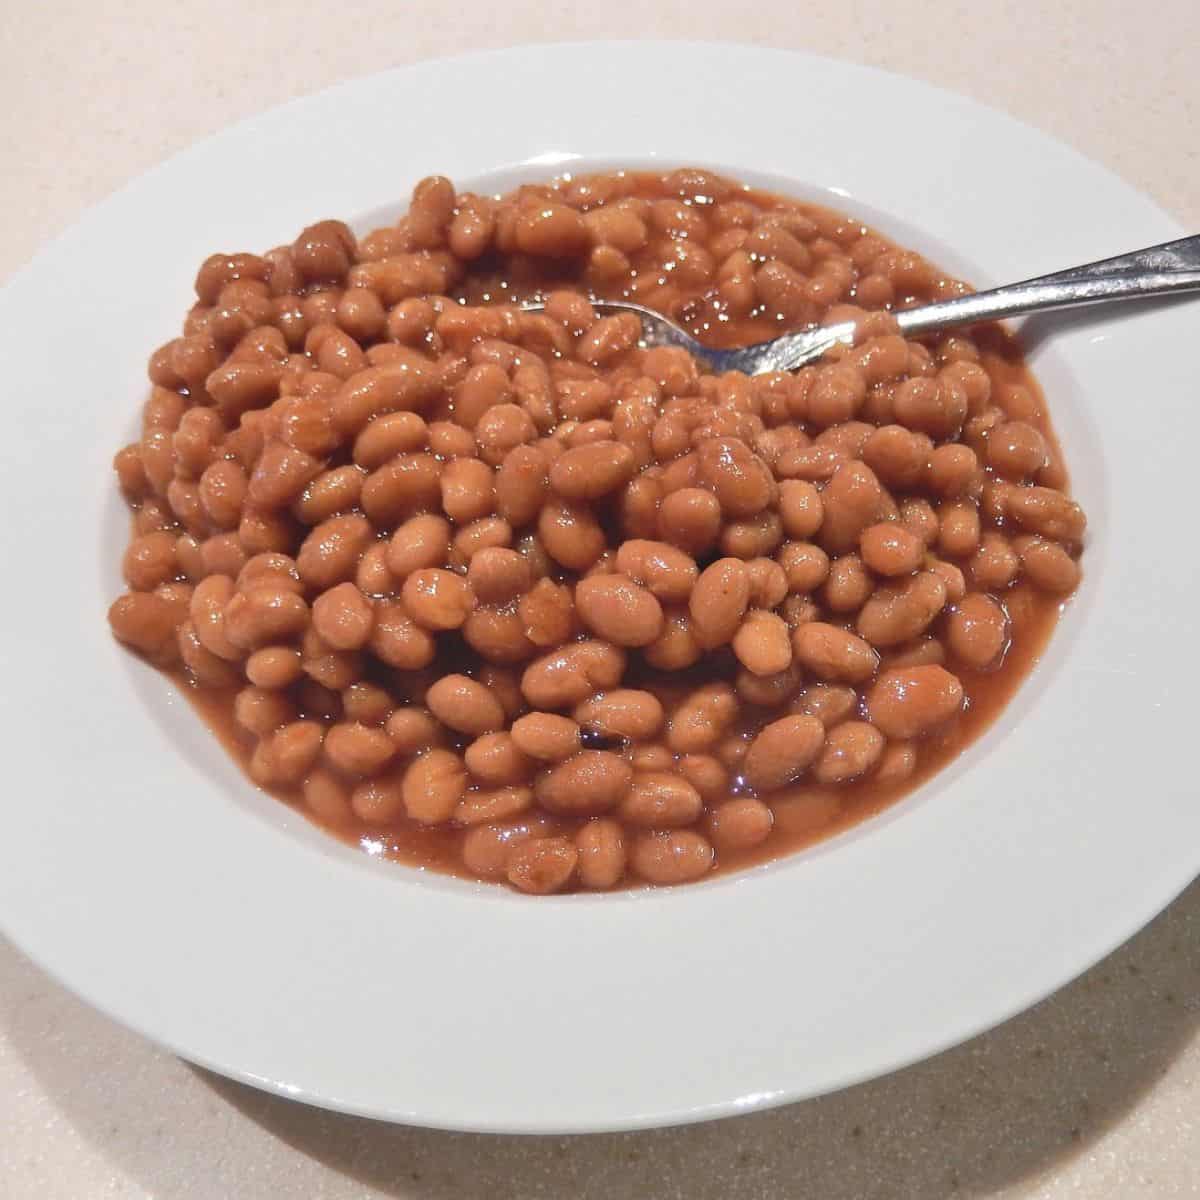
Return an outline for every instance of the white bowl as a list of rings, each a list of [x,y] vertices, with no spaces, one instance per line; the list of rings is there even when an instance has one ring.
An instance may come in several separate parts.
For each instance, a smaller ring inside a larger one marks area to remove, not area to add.
[[[398,1121],[474,1130],[583,1131],[686,1122],[805,1097],[880,1074],[979,1032],[1049,993],[1117,945],[1188,884],[1200,865],[1192,685],[1200,666],[1195,611],[1196,381],[1189,371],[1197,308],[1163,305],[1040,322],[1030,347],[1091,526],[1084,580],[1042,662],[990,733],[918,793],[844,836],[757,870],[675,890],[535,900],[375,860],[337,843],[250,786],[163,679],[116,648],[103,621],[127,527],[108,464],[133,429],[149,351],[177,330],[197,264],[213,249],[266,249],[318,217],[394,213],[415,180],[432,171],[494,187],[608,163],[703,164],[854,212],[982,286],[1177,237],[1177,224],[1113,176],[1039,133],[965,100],[878,72],[789,53],[707,44],[616,43],[529,48],[429,63],[363,79],[267,113],[190,149],[99,205],[0,293],[0,351],[9,434],[0,442],[6,687],[0,703],[9,769],[0,840],[0,910],[5,931],[36,960],[97,1007],[190,1059],[230,1076],[318,1104]]]

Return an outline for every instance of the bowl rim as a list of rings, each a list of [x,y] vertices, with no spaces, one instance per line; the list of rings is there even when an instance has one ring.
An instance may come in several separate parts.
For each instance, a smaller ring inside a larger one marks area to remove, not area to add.
[[[1027,834],[1050,840],[1025,848],[1003,825],[980,779],[961,779],[978,756],[973,751],[884,815],[796,857],[677,891],[531,901],[482,885],[449,886],[339,851],[300,818],[273,811],[186,729],[191,715],[107,643],[105,633],[68,618],[115,581],[114,497],[103,468],[132,395],[131,347],[174,316],[187,248],[211,243],[212,225],[229,219],[251,245],[273,243],[257,231],[292,219],[293,201],[249,218],[226,197],[187,231],[153,227],[155,215],[219,171],[254,173],[264,140],[285,154],[306,149],[306,139],[393,128],[374,108],[456,80],[519,78],[560,93],[587,69],[636,78],[651,67],[676,81],[646,84],[686,97],[721,70],[761,101],[795,93],[850,105],[835,133],[863,124],[861,92],[894,105],[865,143],[889,167],[904,159],[883,137],[936,114],[941,137],[993,192],[975,198],[994,219],[1007,202],[1025,225],[996,233],[975,257],[986,275],[1015,248],[1068,261],[1118,228],[1142,245],[1178,234],[1179,225],[1111,174],[1025,124],[924,84],[815,56],[710,42],[553,43],[434,60],[343,83],[248,119],[185,150],[119,190],[55,240],[0,290],[0,353],[27,392],[13,406],[50,451],[72,455],[80,478],[47,496],[25,446],[0,449],[10,506],[38,496],[37,520],[0,533],[10,561],[36,561],[47,537],[63,537],[77,553],[52,596],[3,598],[4,613],[24,635],[9,659],[23,685],[0,698],[11,740],[43,805],[12,805],[14,838],[0,840],[0,913],[12,941],[95,1007],[205,1067],[279,1093],[346,1111],[444,1128],[553,1133],[646,1127],[738,1113],[842,1087],[921,1059],[998,1023],[1054,990],[1117,946],[1184,888],[1200,869],[1200,826],[1168,754],[1138,799],[1161,830],[1122,831],[1110,793],[1137,780],[1102,698],[1116,699],[1113,662],[1152,698],[1154,728],[1129,714],[1145,747],[1186,746],[1163,663],[1198,657],[1170,603],[1195,587],[1197,568],[1183,564],[1142,609],[1130,574],[1154,564],[1172,530],[1145,530],[1147,494],[1161,508],[1183,496],[1184,438],[1151,440],[1128,411],[1083,409],[1088,386],[1130,386],[1129,349],[1156,359],[1148,384],[1178,421],[1196,420],[1177,396],[1183,374],[1167,347],[1187,330],[1176,310],[1070,330],[1033,355],[1073,467],[1096,525],[1082,596],[1046,656],[1019,695],[1068,736],[1065,750],[1027,722],[997,724],[975,747],[1006,743],[995,786],[1021,787],[1020,762],[1057,767],[1063,796],[1038,791]],[[523,1037],[540,1027],[568,1037],[573,1026],[548,1001],[576,1001],[595,1022],[610,1020],[624,993],[612,974],[633,965],[639,989],[658,1005],[682,1005],[696,985],[765,1027],[708,1030],[708,1059],[694,1061],[704,1023],[684,1007],[669,1026],[639,1031],[628,1023],[576,1058],[577,1076],[564,1088],[557,1046],[521,1066],[512,1048],[479,1045],[487,1030],[454,988],[501,986]],[[615,104],[590,120],[572,96],[525,131],[484,129],[445,149],[456,164],[545,170],[576,160],[553,141],[574,129],[589,163],[697,161],[690,153],[664,155],[644,130],[646,153],[612,153],[632,110]],[[68,314],[64,327],[111,379],[95,412],[46,412],[36,397],[48,381],[71,396],[89,377],[28,316],[82,272],[80,303],[105,304],[126,324],[124,346],[106,345],[84,315]],[[747,115],[743,108],[671,135],[683,146],[721,143],[720,161],[739,176],[787,175],[774,134],[791,130],[787,113],[738,143],[729,123]],[[406,956],[427,965],[447,994],[415,995],[404,973],[380,964],[372,930],[343,928],[361,911],[393,912],[398,905],[432,924],[402,933]],[[447,1080],[426,1088],[436,1056],[422,1046],[420,1079],[371,1043],[385,1028],[388,1001],[442,1040]],[[1088,201],[1072,227],[1040,232],[1000,168],[1016,152],[1045,188],[1043,208],[1058,216],[1070,196]],[[830,204],[853,208],[874,167],[828,138],[816,150]],[[975,225],[933,192],[889,183],[886,209],[915,224],[915,194],[968,244]],[[849,981],[886,991],[898,1010],[865,1053],[844,1025],[870,1011]],[[369,184],[328,177],[315,189],[327,211],[354,216]],[[44,665],[88,664],[92,692],[63,697]],[[772,995],[737,998],[733,968],[762,987],[796,989],[792,1009]],[[898,911],[882,914],[845,886],[864,877],[884,889]],[[863,939],[855,954],[809,914],[838,898],[840,936]],[[286,983],[307,997],[304,1012],[273,1013],[267,1001]],[[1001,869],[1033,893],[997,915]],[[796,939],[820,980],[778,961],[784,939]],[[68,754],[53,755],[49,715],[78,731]],[[974,828],[944,798],[952,787],[969,795],[981,822]],[[589,953],[546,949],[585,922]],[[987,955],[972,949],[965,925],[975,918],[995,941]],[[592,986],[585,1003],[558,973],[566,963]],[[908,975],[923,960],[944,1011]],[[97,846],[118,855],[120,879],[90,861]],[[145,292],[127,298],[106,282],[120,269]],[[1001,163],[988,165],[970,139],[993,136]],[[111,239],[142,231],[142,248],[122,258]],[[1090,855],[1045,862],[1072,849],[1066,829],[1081,835]],[[1136,632],[1139,654],[1114,654],[1112,638]],[[101,512],[102,537],[88,539],[79,513]],[[1064,876],[1078,906],[1069,914],[1054,904]],[[218,874],[189,859],[222,845]],[[734,162],[742,153],[777,157],[756,170]],[[368,181],[378,205],[387,170],[376,164]],[[557,1083],[552,1107],[536,1098],[538,1080]],[[203,986],[190,950],[220,977]],[[141,854],[123,856],[117,839],[141,837]],[[315,923],[309,939],[287,925],[301,915]],[[1098,430],[1082,474],[1075,453]],[[669,935],[676,960],[664,964],[658,940]],[[190,839],[186,853],[170,852],[170,833]],[[327,144],[314,157],[328,167],[340,152]],[[128,795],[132,755],[142,796]],[[504,963],[529,965],[535,986]],[[1102,804],[1087,808],[1087,788],[1100,788]],[[161,974],[139,968],[150,949]],[[154,721],[179,738],[180,757]],[[332,1039],[314,1046],[314,1022]],[[963,860],[930,862],[932,849]],[[161,802],[147,819],[145,793]]]

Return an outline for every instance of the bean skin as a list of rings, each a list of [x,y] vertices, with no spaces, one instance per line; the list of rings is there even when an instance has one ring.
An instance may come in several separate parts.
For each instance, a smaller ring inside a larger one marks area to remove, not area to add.
[[[814,716],[796,715],[782,718],[764,727],[752,741],[744,761],[744,773],[748,784],[757,790],[773,790],[794,781],[808,768],[821,752],[826,736],[823,724]]]
[[[793,632],[793,645],[797,659],[821,679],[837,682],[859,683],[874,675],[879,660],[878,654],[867,641],[835,626],[813,621],[800,626]]]
[[[634,839],[630,856],[630,865],[636,875],[647,882],[662,886],[684,883],[700,878],[711,869],[714,858],[713,846],[702,835],[690,830],[644,834]]]
[[[886,736],[906,740],[923,736],[944,723],[961,710],[964,696],[962,683],[951,673],[936,664],[895,670],[883,674],[867,694],[866,705],[870,719]]]
[[[750,594],[750,579],[745,565],[740,559],[724,558],[713,563],[701,573],[692,591],[688,606],[694,635],[702,648],[711,649],[729,642],[738,628],[748,607]]]
[[[619,803],[632,782],[632,770],[622,758],[610,752],[584,750],[540,775],[535,785],[535,793],[540,803],[550,811],[578,815],[594,815],[609,811]]]
[[[624,574],[591,576],[578,582],[575,591],[575,606],[585,626],[613,644],[630,647],[645,646],[657,638],[663,626],[663,611],[657,597]]]

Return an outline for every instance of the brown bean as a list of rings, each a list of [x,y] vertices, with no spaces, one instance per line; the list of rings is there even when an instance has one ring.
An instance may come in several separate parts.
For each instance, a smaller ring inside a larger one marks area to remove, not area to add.
[[[791,782],[804,773],[821,752],[826,736],[824,726],[816,717],[807,715],[791,715],[779,719],[763,727],[751,743],[743,763],[743,773],[749,786],[760,791],[774,790]]]
[[[292,510],[296,517],[306,524],[314,525],[340,513],[345,513],[357,506],[366,476],[358,467],[348,465],[321,472],[303,491],[293,504]]]
[[[266,647],[251,654],[246,661],[245,670],[247,678],[258,687],[268,689],[281,689],[297,681],[301,677],[300,652],[291,646]]]
[[[1005,495],[1004,510],[1023,528],[1046,539],[1067,542],[1079,542],[1082,538],[1087,520],[1079,505],[1057,490],[1040,486],[1011,488]]]
[[[879,574],[892,577],[911,574],[920,567],[924,554],[924,545],[918,537],[897,522],[886,522],[868,526],[860,536],[860,551],[862,559],[870,569]]]
[[[792,659],[790,632],[785,622],[777,614],[759,609],[748,612],[732,641],[733,650],[740,663],[755,675],[762,676],[776,675],[790,667]]]
[[[445,460],[451,460],[464,457],[474,457],[477,448],[475,437],[471,430],[450,421],[434,421],[428,425],[428,447],[430,452]]]
[[[663,630],[655,641],[641,651],[647,663],[659,670],[682,670],[698,661],[704,654],[693,633],[690,617],[686,609],[675,608],[665,610]]]
[[[711,869],[714,858],[713,846],[701,835],[689,830],[678,830],[670,832],[655,832],[639,835],[631,847],[629,863],[634,873],[647,882],[662,886],[674,885],[698,879]]]
[[[527,701],[537,709],[553,709],[573,706],[599,691],[614,687],[620,681],[625,669],[625,655],[617,647],[601,642],[579,642],[543,656],[529,665],[522,676],[521,689]]]
[[[405,771],[402,782],[403,805],[408,816],[422,824],[433,825],[450,820],[466,789],[468,772],[459,756],[447,750],[431,749],[416,758]]]
[[[948,721],[961,709],[964,696],[963,687],[958,678],[940,666],[928,665],[889,671],[881,675],[867,695],[866,704],[870,719],[887,737],[905,740],[920,737]]]
[[[634,454],[628,445],[612,441],[597,441],[568,450],[558,457],[550,469],[549,479],[551,487],[561,495],[573,500],[595,500],[614,491],[629,481],[636,468]]]
[[[915,770],[918,759],[916,747],[908,742],[891,742],[886,747],[879,761],[873,778],[881,784],[896,784],[908,779]]]
[[[397,348],[397,356],[385,365],[367,367],[346,380],[332,397],[331,412],[334,428],[344,436],[357,436],[373,418],[399,411],[416,411],[425,407],[443,391],[443,382],[437,367],[422,354]]]
[[[555,584],[550,579],[541,579],[518,601],[518,612],[524,633],[530,642],[539,647],[547,647],[560,645],[568,640],[575,630],[575,618],[573,593],[567,586]]]
[[[532,838],[549,832],[545,822],[539,818],[527,816],[515,821],[487,823],[471,827],[463,836],[462,851],[464,864],[476,875],[482,878],[496,879],[504,876],[510,858],[517,847]]]
[[[401,598],[407,612],[414,622],[426,629],[437,631],[460,628],[475,607],[476,600],[470,586],[464,578],[449,571],[435,568],[424,568],[409,575],[403,586]]]
[[[674,752],[684,754],[706,751],[716,744],[734,721],[738,708],[735,694],[727,684],[718,683],[704,686],[689,693],[671,714],[666,737],[667,743]]]
[[[894,408],[898,420],[910,428],[937,438],[950,438],[958,433],[967,415],[967,401],[965,392],[953,379],[917,377],[908,379],[897,387],[894,399]]]
[[[688,606],[693,634],[702,648],[711,649],[729,643],[740,624],[749,604],[749,577],[745,564],[738,559],[724,558],[713,563],[701,573],[692,591]]]
[[[860,683],[872,677],[878,665],[878,654],[869,642],[847,631],[823,622],[812,621],[799,626],[792,634],[794,652],[800,663],[822,679],[837,682]]]
[[[344,690],[341,696],[344,714],[347,719],[374,726],[383,725],[394,709],[394,702],[390,693],[380,686],[361,680],[354,683]]]
[[[322,593],[313,603],[312,618],[314,629],[329,645],[338,650],[356,650],[366,645],[370,638],[374,620],[374,612],[371,600],[363,595],[352,582],[344,582]]]
[[[492,513],[495,505],[494,482],[494,472],[486,463],[474,458],[457,458],[444,465],[440,476],[441,504],[446,516],[458,524],[465,524],[479,519]]]
[[[527,524],[539,514],[548,486],[548,464],[543,449],[533,445],[516,446],[508,453],[497,471],[494,482],[497,512],[515,527]]]
[[[962,558],[973,554],[978,547],[981,533],[979,513],[975,504],[969,500],[961,499],[943,502],[938,511],[939,528],[937,542],[938,552],[946,557]]]
[[[396,455],[414,452],[425,448],[429,441],[429,427],[420,415],[407,411],[401,411],[378,417],[371,421],[355,439],[353,445],[353,456],[355,464],[369,471],[376,470]]]
[[[950,650],[961,662],[976,670],[988,668],[1001,660],[1009,642],[1009,625],[1008,616],[1002,605],[990,596],[975,592],[964,596],[948,614],[946,622],[946,639]]]
[[[785,533],[790,538],[805,540],[811,537],[820,529],[824,515],[820,491],[809,481],[798,479],[784,479],[779,486],[779,510]]]
[[[578,851],[571,841],[562,837],[548,837],[525,840],[515,847],[508,859],[506,874],[510,883],[521,891],[533,894],[549,894],[565,887],[574,873],[578,862]]]
[[[263,585],[235,594],[226,606],[224,616],[224,632],[230,643],[244,650],[251,650],[289,638],[304,631],[308,627],[310,616],[307,604],[293,592],[268,585]]]
[[[858,693],[848,686],[828,684],[811,684],[790,705],[793,711],[801,714],[815,716],[827,729],[846,719],[857,710],[859,701]]]
[[[803,675],[801,668],[793,661],[787,669],[773,674],[757,675],[744,668],[739,671],[735,679],[735,691],[746,703],[765,708],[776,708],[784,704],[799,690]]]
[[[639,741],[647,740],[657,734],[665,720],[661,702],[650,692],[633,689],[612,689],[586,700],[576,706],[573,716],[579,725],[607,736]]]
[[[587,627],[613,644],[630,647],[645,646],[657,638],[663,626],[663,609],[653,594],[623,574],[590,576],[577,582],[574,595],[576,610]]]
[[[692,824],[704,810],[701,795],[692,784],[676,775],[668,772],[641,772],[634,774],[629,789],[616,810],[621,819],[633,825],[651,828],[671,828]]]
[[[817,366],[807,397],[807,414],[810,422],[823,428],[851,420],[856,416],[866,397],[866,380],[860,371],[851,366],[835,363]]]
[[[818,546],[804,542],[789,542],[779,549],[778,562],[785,575],[788,591],[794,593],[811,592],[825,582],[829,574],[830,563],[828,554]]]
[[[1016,482],[1033,476],[1048,462],[1049,451],[1045,438],[1035,427],[1024,421],[1017,420],[1002,423],[994,427],[988,435],[986,446],[987,463],[999,474]]]
[[[547,553],[563,566],[576,571],[583,571],[594,564],[604,552],[607,544],[604,532],[593,514],[587,507],[556,498],[550,500],[542,507],[538,521],[538,535]]]
[[[862,560],[857,554],[846,554],[834,560],[830,565],[829,574],[822,588],[822,597],[827,607],[835,613],[849,613],[861,608],[871,596],[874,589],[874,581]]]
[[[589,821],[580,827],[575,836],[578,853],[578,874],[581,884],[589,889],[600,890],[610,888],[620,881],[624,873],[626,853],[622,826],[619,822],[606,818],[598,818]]]
[[[883,425],[869,436],[862,450],[863,459],[881,481],[893,488],[913,488],[920,484],[928,468],[933,447],[928,437],[899,425]]]
[[[580,751],[580,731],[577,722],[558,714],[546,712],[532,712],[513,721],[511,732],[512,740],[519,751],[529,759],[550,762],[563,761]]]
[[[713,492],[725,514],[735,517],[751,516],[765,508],[772,499],[774,484],[769,468],[743,441],[731,438],[711,438],[702,442],[697,450],[699,481]]]
[[[600,318],[576,342],[576,356],[582,361],[597,367],[608,364],[635,345],[641,334],[641,323],[632,313],[624,313],[613,316]]]
[[[813,776],[820,784],[842,783],[867,773],[879,761],[884,749],[884,737],[874,725],[863,721],[847,721],[829,730],[823,750],[813,769]]]
[[[465,748],[464,761],[472,776],[486,784],[501,786],[512,786],[522,783],[532,776],[536,764],[522,751],[511,731],[484,733]]]
[[[884,498],[883,490],[873,471],[862,462],[845,462],[837,468],[822,494],[823,518],[820,534],[821,544],[832,553],[843,553],[857,546],[862,531],[879,516]]]
[[[354,816],[368,824],[390,824],[405,814],[403,782],[391,775],[379,778],[361,780],[352,790],[349,803]]]
[[[540,774],[535,784],[535,794],[540,804],[552,812],[583,816],[604,813],[616,806],[628,790],[632,779],[632,768],[618,755],[605,751],[584,750]]]
[[[266,552],[254,556],[244,563],[236,578],[237,590],[247,591],[254,587],[267,585],[302,595],[305,589],[304,583],[300,578],[295,560],[285,554]]]
[[[165,531],[146,533],[132,539],[124,554],[122,562],[122,572],[130,587],[136,590],[149,591],[174,577],[176,573],[176,537]]]
[[[498,700],[479,682],[461,674],[453,674],[442,677],[430,687],[425,697],[428,708],[446,726],[457,731],[475,736],[498,730],[505,725],[505,714]]]
[[[229,661],[236,661],[243,657],[243,650],[231,641],[225,629],[225,611],[236,590],[233,580],[223,575],[211,575],[197,584],[189,600],[188,613],[198,639],[209,652]]]
[[[939,574],[925,570],[905,584],[878,589],[862,608],[856,624],[859,634],[868,642],[877,647],[893,646],[911,639],[924,632],[945,606],[947,599],[946,584]]]
[[[713,493],[702,488],[686,487],[663,497],[657,513],[658,537],[692,555],[698,555],[715,545],[721,526],[721,503]]]
[[[968,572],[974,585],[980,590],[997,591],[1004,589],[1016,578],[1021,566],[1020,560],[1006,537],[1001,533],[989,532],[983,534],[979,548],[968,563]]]
[[[435,656],[436,644],[431,634],[412,620],[403,604],[393,601],[384,601],[376,604],[374,629],[368,644],[372,653],[387,665],[402,670],[418,670],[429,665]]]
[[[616,568],[644,587],[660,600],[679,603],[688,599],[698,577],[698,569],[693,558],[669,543],[640,539],[630,539],[621,543],[617,550]]]
[[[388,718],[385,724],[386,732],[395,744],[399,753],[408,756],[436,745],[440,735],[440,727],[426,710],[412,706],[405,706],[396,709]]]
[[[948,602],[952,604],[957,603],[966,594],[966,580],[963,571],[953,564],[938,560],[928,560],[928,569],[940,578],[945,586]]]
[[[349,790],[337,774],[325,768],[318,766],[310,770],[303,781],[303,793],[306,806],[322,823],[336,827],[349,824],[354,817]]]
[[[782,567],[773,560],[764,557],[749,560],[746,564],[750,582],[750,605],[754,608],[774,609],[783,602],[788,593],[788,579]]]
[[[592,234],[582,216],[573,209],[561,204],[543,204],[520,213],[515,226],[516,245],[523,253],[550,258],[568,258],[583,255],[592,245]]]
[[[497,788],[468,791],[456,806],[453,817],[455,823],[468,826],[512,819],[529,810],[533,803],[532,789],[524,786],[503,786]]]
[[[179,655],[187,669],[191,681],[199,687],[214,688],[230,688],[238,682],[239,674],[232,664],[209,651],[201,642],[191,621],[185,619],[177,629],[177,643]]]
[[[300,580],[312,587],[324,590],[352,577],[359,559],[373,540],[374,532],[369,521],[359,513],[350,513],[324,520],[310,532],[301,545],[295,561]]]
[[[1015,546],[1023,572],[1035,586],[1044,591],[1059,594],[1069,594],[1078,585],[1081,573],[1079,565],[1059,543],[1035,536],[1016,539]]]
[[[957,443],[946,443],[935,448],[929,458],[928,484],[933,491],[948,499],[954,499],[976,494],[982,481],[982,474],[976,454],[970,447]]]
[[[368,776],[376,774],[395,756],[398,747],[383,730],[355,722],[346,722],[331,726],[326,733],[323,749],[324,755],[336,767],[349,775]]]
[[[771,809],[761,801],[750,797],[739,797],[721,803],[712,811],[709,821],[710,836],[718,852],[734,852],[758,846],[768,839],[773,827],[774,819]]]
[[[322,461],[281,441],[267,441],[246,486],[245,495],[249,501],[265,510],[280,508],[296,499],[312,479],[320,472],[324,465]]]
[[[451,529],[449,524],[443,517],[432,514],[423,514],[408,519],[395,530],[387,544],[386,559],[388,570],[398,579],[403,580],[417,570],[442,566],[446,562],[449,551]]]
[[[320,752],[324,731],[319,723],[308,719],[287,724],[259,742],[250,760],[249,772],[255,781],[265,785],[282,786],[298,784],[306,775]]]
[[[634,744],[629,751],[628,758],[635,771],[669,771],[675,766],[675,757],[667,747],[658,743]]]
[[[433,455],[426,453],[397,455],[367,477],[361,491],[361,507],[368,517],[379,526],[392,526],[416,512],[433,508],[440,498],[440,482],[442,466]]]

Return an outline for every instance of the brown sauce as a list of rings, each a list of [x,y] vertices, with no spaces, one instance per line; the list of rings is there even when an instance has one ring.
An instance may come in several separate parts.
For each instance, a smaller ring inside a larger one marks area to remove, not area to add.
[[[921,740],[915,770],[899,782],[884,783],[870,777],[827,786],[800,780],[769,795],[775,828],[765,841],[750,847],[720,849],[713,870],[720,874],[786,855],[847,829],[882,810],[927,781],[974,742],[1010,702],[1043,651],[1065,599],[1022,578],[1003,590],[1002,601],[1008,616],[1008,645],[999,665],[979,670],[947,658],[966,693],[961,713],[947,725]],[[473,262],[451,294],[468,305],[504,303],[539,297],[554,288],[569,287],[591,292],[595,298],[632,298],[675,316],[708,345],[726,347],[756,343],[824,316],[814,303],[788,317],[761,301],[742,314],[732,312],[709,277],[692,285],[676,283],[679,272],[663,266],[663,249],[671,238],[656,233],[640,251],[627,255],[630,271],[608,281],[576,261],[489,252]],[[324,822],[308,811],[300,786],[266,784],[266,790],[348,842],[406,864],[473,878],[463,859],[464,829],[446,824],[429,827],[402,815],[385,822],[368,822],[351,815]],[[1040,430],[1049,448],[1048,483],[1065,490],[1066,474],[1040,392],[1013,338],[997,325],[972,328],[968,335],[991,382],[994,407],[1016,389],[1024,407],[1017,417]],[[229,753],[246,767],[257,741],[234,720],[234,698],[244,681],[229,687],[196,687],[192,673],[177,664],[168,668],[187,698]],[[689,688],[718,679],[734,680],[739,665],[726,647],[685,670],[669,674],[649,668],[633,650],[622,687],[642,688],[657,695],[669,712]],[[420,702],[425,679],[478,666],[478,657],[456,637],[444,637],[432,665],[414,677],[415,695],[406,695],[403,674],[367,658],[366,677],[393,691],[398,701]],[[813,205],[786,201],[785,210],[810,220],[823,232],[817,240],[852,248],[869,232],[848,219]],[[909,273],[900,267],[887,308],[898,309],[954,293],[960,285],[935,273],[931,282],[905,289]],[[654,202],[678,195],[663,177],[644,175],[619,189],[622,195]],[[539,835],[571,837],[587,818],[551,813],[536,816]],[[763,710],[743,701],[735,727],[748,739],[783,710]],[[743,190],[732,197],[770,211],[780,207],[778,198]],[[921,339],[936,359],[953,334]],[[731,769],[730,795],[750,794],[735,764]],[[473,739],[452,732],[444,744],[460,751]],[[559,185],[567,194],[591,186],[584,180]],[[1010,536],[1023,532],[1007,520],[993,527]],[[927,632],[941,638],[942,617]],[[705,213],[703,199],[693,197],[690,206]],[[715,245],[721,234],[710,227],[708,245]],[[621,886],[643,883],[627,873]],[[867,716],[861,693],[856,718]],[[853,288],[842,302],[855,303]],[[859,270],[858,283],[870,272]]]

